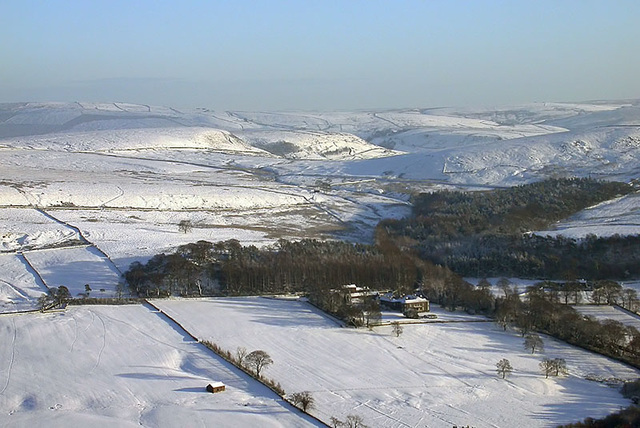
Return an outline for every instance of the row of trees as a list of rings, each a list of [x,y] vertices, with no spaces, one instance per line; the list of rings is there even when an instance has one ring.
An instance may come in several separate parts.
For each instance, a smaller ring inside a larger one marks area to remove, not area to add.
[[[306,413],[315,407],[315,400],[309,391],[304,391],[291,394],[288,398],[291,403]],[[331,426],[334,428],[368,428],[361,416],[349,414],[344,421],[332,416],[330,419]]]
[[[551,375],[554,376],[566,375],[568,371],[565,360],[561,358],[555,358],[553,359],[545,358],[540,362],[539,366],[546,379]],[[508,359],[501,359],[496,365],[496,370],[499,376],[505,379],[507,375],[512,373],[514,369]]]
[[[284,397],[285,393],[284,389],[275,381],[264,377],[263,372],[266,368],[273,364],[273,360],[269,354],[263,350],[256,350],[249,352],[243,347],[238,347],[234,353],[224,350],[214,343],[207,341],[201,341],[204,345],[216,353],[242,370],[250,372],[256,378]],[[299,408],[306,413],[315,407],[315,400],[312,394],[308,391],[303,391],[290,394],[287,398],[290,403]],[[331,423],[334,428],[367,428],[362,418],[356,415],[348,415],[345,421],[343,421],[331,416]]]
[[[576,305],[584,303],[592,303],[598,305],[618,305],[632,312],[636,312],[640,306],[640,301],[636,290],[631,288],[624,288],[620,283],[611,280],[581,281],[572,280],[563,282],[555,281],[542,281],[535,284],[535,287],[544,289],[548,298],[555,303],[571,304]],[[505,278],[498,279],[497,285],[502,291],[506,297],[513,293],[517,294],[519,293],[516,287],[512,288],[509,280]],[[484,290],[489,289],[491,285],[486,278],[482,278],[478,284],[478,289]]]
[[[281,396],[285,396],[285,392],[280,384],[272,379],[266,378],[263,374],[264,370],[274,362],[271,357],[265,350],[256,350],[249,352],[243,347],[238,347],[235,353],[223,349],[215,343],[204,340],[202,344],[226,360],[254,377],[261,382],[269,387]]]
[[[425,239],[435,235],[439,238],[455,238],[461,236],[471,236],[481,232],[502,233],[521,233],[546,227],[550,224],[565,218],[585,208],[620,195],[631,193],[634,189],[625,183],[600,181],[587,178],[572,178],[568,179],[554,179],[502,189],[484,192],[455,192],[445,191],[421,194],[413,199],[413,219],[406,225],[416,227],[415,232]]]
[[[636,427],[640,426],[640,407],[636,406],[631,406],[627,408],[607,416],[601,419],[587,418],[582,422],[563,425],[559,428],[583,428],[587,427],[596,428],[607,428]]]
[[[66,286],[61,286],[57,287],[51,287],[46,294],[42,294],[38,299],[38,308],[42,311],[64,306],[70,301],[72,297],[69,290]]]
[[[177,295],[210,295],[214,294],[239,295],[287,292],[302,292],[311,295],[319,304],[333,313],[337,312],[341,303],[338,296],[330,296],[330,291],[347,284],[354,284],[374,290],[396,290],[405,294],[411,293],[419,284],[429,281],[440,282],[455,275],[447,269],[422,260],[410,253],[402,251],[390,240],[382,237],[375,246],[333,241],[304,240],[296,242],[282,240],[270,247],[243,246],[236,240],[213,243],[202,241],[181,246],[174,254],[158,254],[144,264],[135,261],[124,275],[133,294],[143,297]]]
[[[352,305],[340,291],[340,285],[354,283],[369,285],[373,289],[398,289],[405,293],[414,292],[417,285],[425,297],[452,310],[460,307],[471,313],[483,313],[494,318],[506,329],[507,325],[515,325],[525,334],[536,330],[543,331],[568,341],[618,358],[637,361],[640,342],[637,330],[613,321],[601,322],[584,317],[566,304],[579,303],[581,296],[588,294],[594,302],[619,303],[632,310],[639,303],[634,290],[624,290],[618,283],[611,281],[582,282],[568,281],[564,283],[542,282],[526,289],[526,300],[504,280],[500,285],[505,295],[496,299],[487,280],[481,281],[476,288],[448,269],[421,260],[410,252],[401,250],[383,233],[378,235],[378,244],[373,246],[309,240],[297,242],[279,241],[277,245],[269,248],[243,247],[236,240],[214,244],[203,241],[183,246],[174,254],[154,256],[146,265],[135,263],[125,275],[133,291],[141,295],[200,294],[219,292],[227,294],[256,294],[268,292],[304,292],[321,308],[356,325],[373,325],[379,320],[380,310],[376,299],[364,298],[362,305]],[[217,288],[205,288],[206,284],[215,284]]]
[[[615,235],[607,237],[598,237],[591,235],[581,239],[568,238],[561,235],[555,236],[542,236],[534,234],[478,234],[449,241],[445,239],[432,242],[414,240],[414,246],[423,257],[435,263],[445,265],[461,275],[478,277],[485,276],[494,277],[501,276],[539,278],[574,278],[578,277],[592,279],[628,279],[640,275],[640,237]]]

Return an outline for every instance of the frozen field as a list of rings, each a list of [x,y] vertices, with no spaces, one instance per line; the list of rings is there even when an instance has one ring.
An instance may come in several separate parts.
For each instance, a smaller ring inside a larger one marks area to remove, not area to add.
[[[220,359],[204,347],[182,333],[163,317],[146,307],[137,305],[121,307],[74,307],[58,313],[0,316],[0,341],[4,344],[0,349],[0,426],[95,427],[159,427],[214,426],[234,428],[275,427],[304,427],[319,426],[288,407],[271,391]],[[223,393],[211,394],[205,391],[206,384],[215,381],[223,382],[227,388]]]
[[[622,324],[634,327],[640,331],[640,316],[632,314],[618,307],[602,305],[580,305],[574,307],[577,311],[586,316],[591,316],[598,320],[602,320],[609,319],[621,322]]]
[[[2,234],[0,236],[0,251],[7,252],[41,248],[51,246],[61,245],[69,241],[76,240],[80,238],[76,231],[54,221],[37,210],[29,208],[6,208],[0,210],[0,222],[3,226]]]
[[[61,249],[34,251],[24,255],[41,276],[48,287],[66,286],[74,298],[85,291],[85,285],[90,285],[92,297],[115,297],[116,286],[121,279],[120,274],[108,260],[93,247],[77,247]]]
[[[266,375],[280,382],[287,392],[311,391],[318,406],[313,413],[326,421],[332,416],[344,419],[347,414],[360,414],[368,425],[378,427],[403,427],[410,426],[449,427],[456,425],[483,427],[528,426],[539,427],[574,422],[588,416],[600,417],[629,404],[614,388],[585,379],[584,377],[634,379],[640,373],[621,364],[545,337],[545,353],[532,355],[524,352],[520,335],[502,331],[492,323],[463,323],[406,325],[400,337],[392,336],[391,327],[379,327],[372,331],[341,328],[306,303],[259,298],[197,300],[160,300],[154,302],[200,339],[210,340],[231,351],[239,347],[264,350],[272,356],[274,364],[265,371]],[[566,359],[570,374],[567,378],[543,378],[537,366],[544,356]],[[502,358],[509,358],[515,372],[504,381],[496,376],[495,365]]]
[[[0,254],[0,271],[4,276],[0,280],[0,312],[13,312],[31,310],[35,308],[38,297],[49,290],[42,284],[28,265],[23,256],[16,254]]]

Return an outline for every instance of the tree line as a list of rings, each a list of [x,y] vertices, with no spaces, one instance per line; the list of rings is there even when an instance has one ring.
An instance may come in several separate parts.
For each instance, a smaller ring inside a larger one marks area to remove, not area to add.
[[[289,292],[299,292],[318,297],[319,302],[332,290],[348,284],[354,284],[374,290],[394,290],[407,294],[412,292],[425,281],[441,282],[456,274],[447,269],[422,260],[410,252],[402,251],[390,240],[382,238],[374,245],[357,244],[337,241],[320,241],[307,239],[295,242],[280,240],[274,245],[262,248],[254,246],[244,246],[235,240],[214,243],[203,241],[180,246],[175,253],[154,255],[147,263],[133,262],[124,275],[132,293],[142,297],[221,295],[250,295]]]

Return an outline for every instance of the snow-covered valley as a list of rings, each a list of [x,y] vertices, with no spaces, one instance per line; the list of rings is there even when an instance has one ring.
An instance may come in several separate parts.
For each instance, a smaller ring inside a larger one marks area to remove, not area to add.
[[[22,426],[46,417],[55,427],[86,423],[155,426],[161,418],[174,427],[194,413],[205,426],[314,426],[270,393],[221,362],[200,345],[187,342],[147,307],[84,307],[51,314],[9,314],[36,308],[37,298],[50,287],[67,286],[74,297],[90,288],[92,297],[113,296],[129,264],[201,239],[214,242],[232,239],[262,247],[285,239],[318,238],[370,242],[379,220],[409,215],[411,194],[439,189],[477,190],[513,186],[552,177],[591,177],[629,182],[640,178],[640,101],[538,104],[494,109],[441,109],[343,112],[256,112],[180,111],[170,108],[118,103],[25,103],[0,105],[0,306],[3,343],[14,344],[3,348],[0,405],[0,422]],[[309,358],[344,384],[338,387],[317,381],[318,412],[326,422],[333,411],[342,417],[359,408],[373,426],[438,426],[452,423],[507,427],[520,417],[532,426],[545,426],[605,414],[626,403],[614,389],[585,380],[584,360],[602,377],[637,378],[637,372],[554,344],[553,351],[570,354],[573,375],[567,380],[548,382],[533,374],[537,366],[521,352],[518,338],[485,327],[415,326],[395,346],[386,333],[350,332],[328,327],[316,314],[304,312],[299,328],[290,327],[300,338],[280,354],[271,374],[290,392],[309,388],[297,364]],[[286,339],[283,327],[295,324],[294,319],[268,321],[274,307],[263,308],[259,330],[242,308],[228,313],[227,321],[207,322],[209,309],[200,309],[204,302],[168,302],[166,308],[185,318],[199,337],[218,339],[224,347],[259,346]],[[575,236],[640,233],[640,200],[636,193],[590,208],[540,234]],[[375,348],[362,363],[368,370],[334,373],[333,362],[315,356],[314,348],[345,347],[347,361],[359,358],[358,345]],[[202,382],[211,377],[226,380],[236,389],[214,405],[195,392]],[[493,371],[498,350],[508,353],[522,368],[521,376],[510,383],[498,382]],[[426,336],[438,343],[457,338],[443,349],[445,357],[423,347]],[[390,364],[395,370],[377,380],[375,395],[363,386]],[[53,373],[64,358],[66,366],[46,381],[34,367]],[[508,415],[499,420],[484,410],[500,408]],[[482,352],[478,360],[460,354],[463,347],[472,355]],[[244,332],[227,338],[225,329]],[[426,377],[414,384],[416,370]],[[423,366],[426,354],[437,361]]]

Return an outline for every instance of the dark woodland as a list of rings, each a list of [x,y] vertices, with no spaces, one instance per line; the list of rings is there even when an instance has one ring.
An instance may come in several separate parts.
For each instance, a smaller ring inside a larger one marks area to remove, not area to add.
[[[516,187],[482,192],[453,192],[445,191],[415,196],[412,217],[400,220],[384,220],[377,228],[393,237],[400,246],[413,249],[424,259],[449,268],[462,276],[483,277],[510,277],[552,279],[629,279],[640,275],[640,236],[616,236],[601,238],[591,235],[581,241],[564,237],[541,236],[530,232],[549,229],[555,222],[567,218],[585,208],[636,191],[627,183],[607,182],[584,178],[554,179]]]

